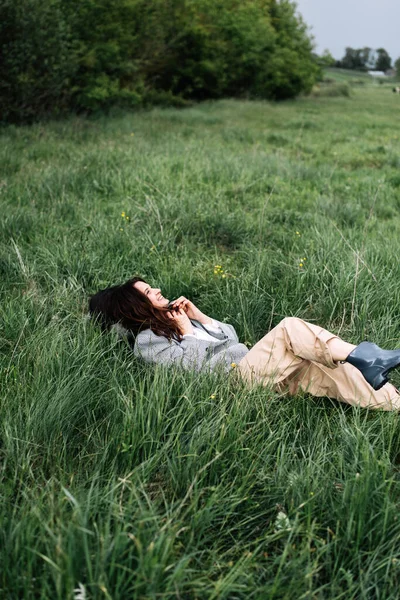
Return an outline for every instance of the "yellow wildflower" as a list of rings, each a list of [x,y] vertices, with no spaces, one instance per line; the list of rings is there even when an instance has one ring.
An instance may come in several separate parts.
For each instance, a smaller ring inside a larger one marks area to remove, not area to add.
[[[125,212],[122,212],[121,214],[121,218],[122,216],[124,219],[125,215]]]
[[[236,363],[232,362],[231,365],[232,368],[236,368],[237,364],[236,366]]]
[[[214,275],[219,275],[223,277],[225,277],[224,272],[221,265],[215,265],[214,268]]]
[[[213,393],[210,397],[210,399],[215,399],[216,397],[215,393],[214,395]]]
[[[303,267],[303,263],[299,263],[299,267]]]

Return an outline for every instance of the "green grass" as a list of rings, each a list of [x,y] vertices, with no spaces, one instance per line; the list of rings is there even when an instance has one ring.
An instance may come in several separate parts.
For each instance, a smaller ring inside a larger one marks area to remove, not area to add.
[[[242,341],[252,344],[285,316],[294,315],[322,325],[355,344],[366,337],[386,347],[400,346],[400,262],[398,258],[400,227],[399,98],[383,85],[354,89],[351,98],[312,98],[278,104],[224,101],[181,110],[157,110],[93,120],[77,119],[28,127],[2,129],[0,149],[1,246],[1,415],[0,596],[9,599],[248,599],[396,599],[399,587],[400,428],[397,414],[353,408],[328,399],[280,396],[267,389],[248,389],[234,380],[142,365],[113,335],[102,336],[86,318],[88,294],[139,273],[171,297],[186,294],[207,314],[234,324]],[[222,265],[223,273],[214,276],[214,264]]]
[[[376,78],[365,71],[360,71],[347,69],[335,68],[324,68],[324,80],[338,83],[347,84],[351,86],[375,86],[388,85],[392,86],[398,82],[397,76],[391,77],[388,76]]]
[[[356,80],[360,81],[363,80],[364,84],[375,84],[377,83],[375,79],[365,71],[360,71],[347,69],[335,68],[333,67],[324,69],[325,77],[331,78],[338,82],[352,84]]]

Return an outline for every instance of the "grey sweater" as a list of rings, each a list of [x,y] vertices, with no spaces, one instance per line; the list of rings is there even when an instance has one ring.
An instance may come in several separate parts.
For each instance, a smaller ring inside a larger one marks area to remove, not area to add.
[[[221,332],[213,332],[206,330],[215,340],[205,340],[190,336],[183,338],[181,342],[174,340],[169,340],[163,336],[159,336],[149,329],[140,332],[134,339],[130,338],[130,343],[133,347],[134,354],[147,362],[168,365],[177,365],[187,370],[221,370],[228,372],[235,367],[248,352],[247,347],[239,342],[238,337],[233,326],[214,320],[219,327]],[[193,327],[205,329],[199,321],[191,320]]]

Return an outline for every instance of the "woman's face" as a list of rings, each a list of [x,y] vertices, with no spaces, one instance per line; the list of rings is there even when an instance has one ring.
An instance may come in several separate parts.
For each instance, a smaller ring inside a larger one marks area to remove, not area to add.
[[[144,282],[139,281],[134,284],[134,287],[147,296],[151,303],[154,307],[159,308],[168,306],[169,300],[163,297],[159,288],[153,288],[148,284]]]

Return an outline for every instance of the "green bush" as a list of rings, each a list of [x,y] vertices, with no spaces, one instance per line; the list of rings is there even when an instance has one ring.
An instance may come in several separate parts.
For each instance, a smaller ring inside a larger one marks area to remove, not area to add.
[[[146,27],[148,20],[141,15],[142,0],[119,0],[115,3],[108,0],[63,0],[68,21],[72,24],[79,49],[77,53],[77,68],[73,83],[72,94],[72,106],[75,110],[92,112],[100,109],[105,110],[116,104],[129,107],[141,104],[144,86],[138,59],[145,56],[146,48],[139,35],[148,33]]]
[[[304,91],[310,91],[318,73],[319,69],[312,55],[312,46],[305,26],[295,12],[295,5],[288,0],[283,0],[279,3],[269,0],[249,0],[240,3],[235,0],[199,0],[181,19],[175,38],[164,55],[164,63],[154,79],[154,85],[164,89],[169,88],[174,94],[196,99],[245,96],[274,99],[290,98]]]
[[[350,85],[359,86],[359,85],[362,86],[366,85],[367,81],[364,79],[350,79],[349,82]]]
[[[70,24],[62,9],[63,0],[0,0],[0,91],[1,121],[13,121],[26,120],[49,113],[56,114],[70,106],[71,93],[70,86],[76,74],[77,67],[76,52],[76,40],[73,35]]]
[[[131,107],[156,103],[184,105],[187,101],[226,97],[252,97],[272,99],[289,98],[311,90],[319,70],[312,52],[312,45],[305,25],[296,14],[296,6],[289,0],[196,0],[67,0],[50,0],[45,3],[34,0],[1,0],[0,48],[4,59],[0,68],[0,100],[3,107],[2,121],[25,121],[48,114],[55,115],[67,110],[90,112],[109,109],[114,106]]]
[[[331,84],[327,85],[315,86],[312,91],[312,95],[318,97],[341,97],[339,96],[350,97],[351,95],[351,89],[348,84],[344,83],[339,83],[335,84]]]

